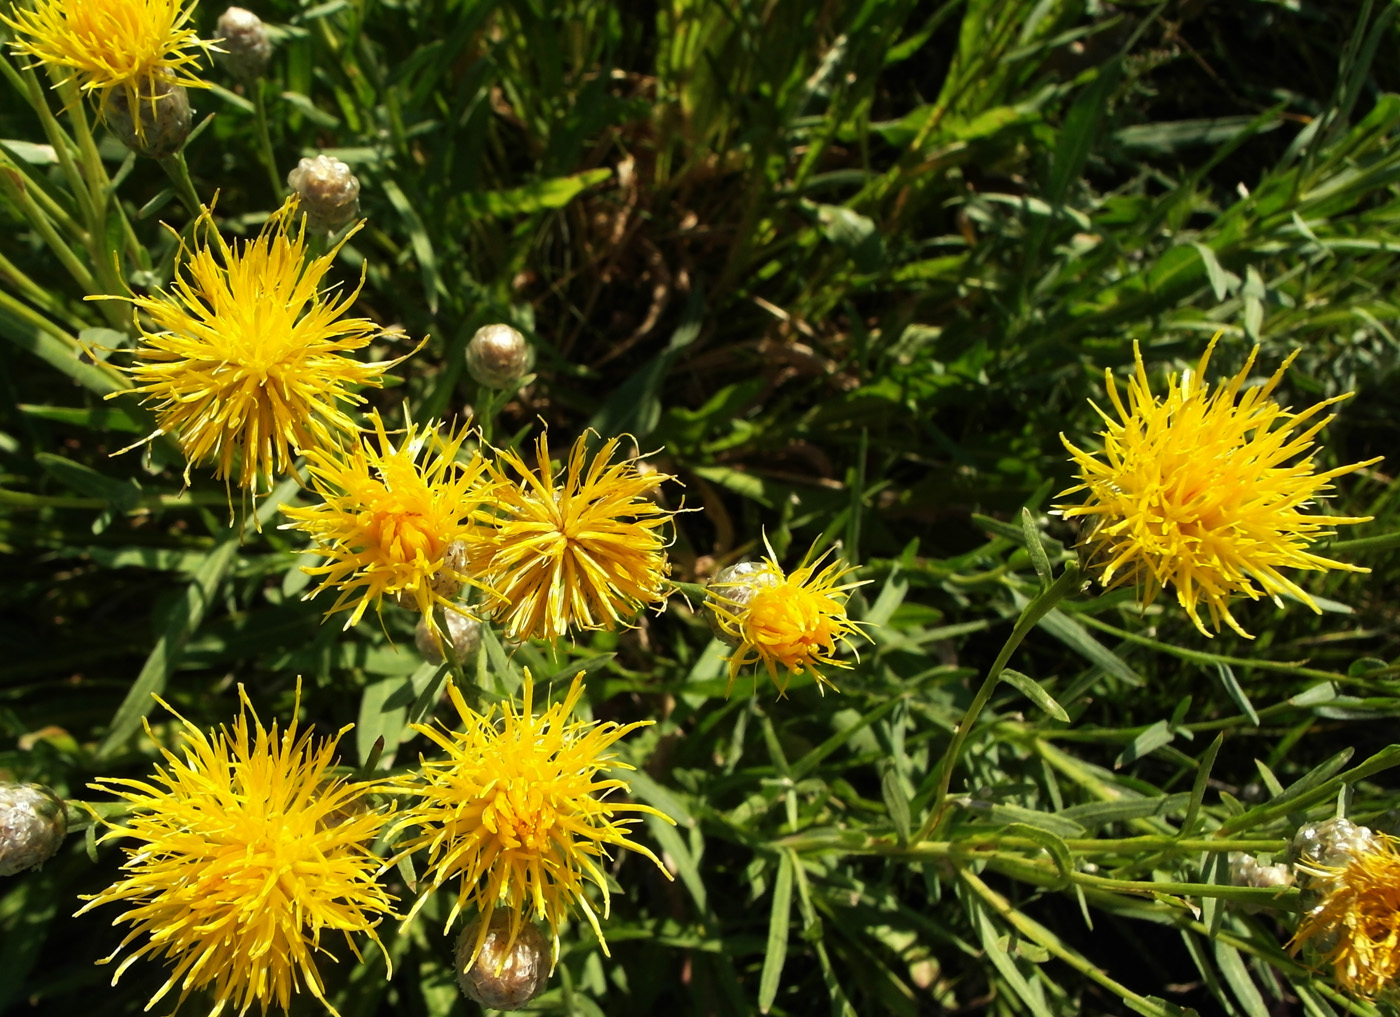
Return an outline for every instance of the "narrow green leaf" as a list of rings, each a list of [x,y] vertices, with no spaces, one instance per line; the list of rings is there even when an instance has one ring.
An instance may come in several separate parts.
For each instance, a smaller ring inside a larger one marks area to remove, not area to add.
[[[1028,508],[1023,507],[1021,511],[1021,520],[1022,534],[1027,552],[1043,588],[1047,588],[1051,583],[1053,578],[1051,566],[1042,542],[1039,528],[1034,517]]]
[[[1063,839],[1050,831],[1027,824],[1017,823],[1010,825],[1003,831],[1004,835],[1024,837],[1043,847],[1050,855],[1061,875],[1067,877],[1073,872],[1073,862],[1071,854]]]
[[[881,794],[890,816],[901,845],[908,843],[911,827],[910,805],[901,781],[897,767],[892,760],[886,759],[881,768]]]
[[[429,312],[436,315],[438,304],[439,278],[436,255],[430,238],[421,217],[396,182],[392,179],[384,179],[381,183],[382,191],[402,218],[422,274],[425,298]]]
[[[786,957],[790,930],[793,875],[793,868],[796,863],[792,851],[783,851],[779,857],[772,904],[765,957],[760,979],[758,999],[760,1013],[768,1013],[776,997]]]
[[[1049,695],[1039,683],[1023,673],[1006,667],[1001,673],[1000,678],[1020,691],[1045,713],[1056,720],[1067,723],[1071,718],[1055,699]]]
[[[1251,977],[1239,952],[1235,947],[1220,939],[1216,939],[1213,945],[1217,966],[1241,1006],[1249,1017],[1270,1017],[1270,1012],[1261,993]]]
[[[1063,810],[1061,816],[1091,828],[1109,823],[1142,818],[1170,816],[1181,813],[1190,805],[1190,794],[1185,791],[1171,794],[1088,803]]]
[[[1195,833],[1194,829],[1208,784],[1212,767],[1224,740],[1224,735],[1222,731],[1212,742],[1200,760],[1190,796],[1190,801],[1181,826],[1181,834],[1188,837]]]
[[[655,816],[647,814],[644,818],[651,836],[661,848],[667,859],[675,864],[677,873],[701,913],[705,913],[708,909],[706,888],[695,855],[686,843],[679,829]]]
[[[564,207],[589,187],[609,179],[613,171],[608,168],[598,168],[574,175],[536,181],[508,190],[468,192],[461,196],[462,203],[473,217],[503,218],[523,215]]]
[[[1166,720],[1159,720],[1135,737],[1124,749],[1114,762],[1114,768],[1118,769],[1125,765],[1133,762],[1168,744],[1174,740],[1175,734]]]
[[[1060,610],[1056,609],[1046,614],[1040,621],[1041,627],[1083,657],[1120,681],[1133,687],[1140,687],[1146,684],[1144,679],[1129,665],[1096,639],[1078,622]]]
[[[1237,680],[1231,667],[1223,662],[1216,662],[1216,668],[1217,674],[1230,698],[1245,716],[1249,718],[1251,725],[1256,728],[1260,726],[1260,718],[1243,689]]]

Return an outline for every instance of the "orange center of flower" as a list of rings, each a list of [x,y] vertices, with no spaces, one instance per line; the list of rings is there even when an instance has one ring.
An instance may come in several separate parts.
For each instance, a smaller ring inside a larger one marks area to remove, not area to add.
[[[495,835],[502,849],[507,850],[521,848],[530,853],[540,853],[549,846],[551,832],[559,819],[552,803],[546,800],[538,782],[516,777],[498,782],[494,795],[484,807],[481,818],[482,825]]]
[[[809,661],[822,652],[833,652],[837,633],[832,616],[841,610],[829,597],[790,583],[781,584],[758,589],[751,599],[747,614],[750,641],[762,648],[764,654],[775,659],[790,669]]]

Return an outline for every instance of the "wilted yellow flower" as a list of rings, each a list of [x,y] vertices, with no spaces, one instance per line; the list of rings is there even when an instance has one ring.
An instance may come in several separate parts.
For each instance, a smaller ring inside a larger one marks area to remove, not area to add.
[[[189,23],[194,7],[185,8],[182,0],[36,0],[32,9],[16,4],[9,16],[0,12],[0,20],[20,34],[11,44],[14,51],[32,57],[57,75],[67,69],[84,94],[99,95],[111,89],[122,89],[128,109],[136,110],[139,102],[155,103],[157,82],[178,83],[188,87],[210,87],[192,73],[199,60],[198,51],[210,52],[211,44],[201,40]]]
[[[457,457],[470,432],[465,426],[444,436],[433,422],[419,430],[410,422],[397,448],[391,441],[377,409],[370,414],[377,441],[366,438],[353,449],[312,448],[306,454],[313,489],[324,501],[307,507],[282,509],[291,522],[282,527],[304,530],[316,541],[306,552],[326,557],[326,563],[303,569],[310,575],[324,577],[307,598],[334,587],[341,593],[327,614],[354,607],[344,627],[356,625],[367,609],[389,595],[404,607],[418,610],[433,633],[438,632],[432,613],[436,604],[451,608],[453,598],[467,583],[488,589],[468,572],[466,547],[489,520],[481,505],[494,491],[485,475],[486,464],[475,451],[465,463]]]
[[[847,618],[848,592],[869,581],[843,583],[839,581],[856,570],[838,558],[821,568],[830,551],[786,575],[765,536],[768,555],[761,563],[745,563],[722,572],[708,584],[706,604],[719,636],[736,648],[729,658],[729,688],[745,666],[760,662],[782,695],[794,676],[809,672],[823,692],[825,686],[836,687],[817,665],[841,668],[852,666],[834,657],[838,642],[850,646],[849,636],[860,633],[859,624]]]
[[[1370,999],[1393,986],[1400,971],[1400,840],[1384,834],[1374,834],[1367,849],[1355,851],[1342,867],[1327,867],[1305,857],[1297,867],[1327,889],[1323,901],[1306,912],[1290,945],[1294,951],[1307,944],[1331,967],[1336,982],[1348,991]]]
[[[499,485],[496,498],[499,515],[489,541],[472,547],[473,568],[503,599],[485,608],[500,619],[508,639],[556,639],[571,630],[608,630],[627,624],[645,606],[663,601],[667,593],[665,582],[670,570],[661,530],[675,515],[647,497],[672,476],[640,471],[636,458],[611,463],[620,439],[609,439],[585,467],[586,434],[574,443],[563,478],[553,472],[545,435],[539,436],[536,448],[538,471],[531,471],[516,452],[500,451],[497,456],[520,478],[516,480],[494,463],[490,468]]]
[[[383,915],[393,916],[391,899],[375,879],[381,861],[368,851],[386,817],[365,805],[366,785],[331,775],[337,741],[349,728],[315,743],[310,729],[299,733],[295,718],[283,731],[263,727],[240,684],[241,710],[232,727],[207,734],[182,717],[183,756],[163,749],[164,762],[148,780],[104,778],[91,787],[114,792],[135,810],[102,837],[136,839],[123,866],[125,875],[102,893],[89,897],[79,914],[104,903],[122,903],[130,908],[114,921],[133,926],[108,961],[143,936],[146,940],[120,963],[113,983],[142,955],[165,959],[175,969],[147,1006],[147,1010],[179,983],[181,1003],[193,991],[209,987],[214,998],[213,1017],[230,1004],[241,1014],[256,1002],[264,1011],[272,1002],[286,1010],[302,985],[332,1012],[315,960],[327,951],[322,932],[341,932],[357,958],[361,957],[351,934],[364,933],[383,950],[376,928]]]
[[[1085,504],[1061,507],[1065,518],[1087,517],[1091,526],[1081,543],[1089,547],[1105,588],[1132,580],[1143,603],[1149,605],[1163,588],[1174,585],[1178,601],[1201,633],[1210,636],[1197,609],[1204,603],[1216,632],[1223,623],[1248,638],[1228,608],[1229,599],[1287,593],[1320,612],[1309,595],[1281,572],[1281,568],[1370,570],[1309,553],[1309,542],[1331,534],[1330,526],[1366,522],[1372,517],[1331,517],[1306,513],[1301,508],[1331,489],[1330,480],[1379,462],[1381,457],[1318,473],[1311,453],[1316,435],[1333,417],[1318,414],[1350,394],[1334,396],[1295,414],[1270,397],[1297,353],[1290,356],[1264,385],[1241,390],[1259,354],[1256,346],[1240,372],[1213,393],[1205,378],[1216,335],[1193,372],[1170,376],[1165,398],[1152,394],[1139,348],[1134,344],[1136,367],[1124,405],[1111,372],[1106,372],[1107,389],[1118,419],[1095,407],[1106,424],[1101,455],[1083,451],[1060,436],[1079,468],[1081,483],[1060,495],[1088,492]]]
[[[237,456],[237,486],[253,492],[290,468],[296,451],[337,443],[357,429],[339,404],[364,402],[356,387],[381,385],[383,373],[402,361],[362,363],[344,354],[366,346],[383,331],[364,318],[340,318],[358,296],[360,284],[336,301],[320,287],[344,240],[322,257],[305,262],[305,228],[292,235],[287,230],[296,205],[291,199],[272,216],[257,238],[232,247],[219,235],[208,208],[197,221],[195,248],[180,247],[184,261],[170,291],[147,297],[123,297],[149,316],[155,328],[147,329],[138,313],[136,320],[142,334],[134,364],[127,369],[138,384],[132,389],[154,404],[160,433],[175,433],[187,459],[186,482],[192,464],[213,459],[218,478],[233,478]]]
[[[652,720],[625,724],[568,720],[584,691],[582,672],[574,678],[567,695],[537,716],[533,713],[533,679],[526,669],[520,710],[506,701],[499,718],[470,709],[454,684],[449,693],[464,726],[462,733],[413,725],[448,755],[444,761],[422,760],[420,771],[402,776],[379,790],[407,792],[407,806],[393,829],[417,827],[418,832],[404,845],[399,857],[427,847],[426,889],[409,913],[410,919],[434,890],[461,877],[447,928],[470,903],[484,916],[499,907],[509,911],[510,927],[501,954],[509,954],[528,915],[550,924],[557,958],[559,924],[574,907],[581,909],[607,952],[598,917],[584,890],[589,881],[602,893],[604,919],[611,902],[604,868],[609,845],[634,851],[651,860],[670,878],[652,851],[628,838],[627,826],[643,813],[671,820],[650,806],[610,800],[612,792],[628,790],[625,780],[597,778],[608,769],[633,769],[608,755],[609,746]],[[492,924],[483,920],[464,966],[474,964]]]

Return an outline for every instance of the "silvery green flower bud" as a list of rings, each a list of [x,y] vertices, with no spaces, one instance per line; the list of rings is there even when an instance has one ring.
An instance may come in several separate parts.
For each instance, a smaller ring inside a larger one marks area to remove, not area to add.
[[[513,1010],[521,1008],[538,994],[546,984],[552,967],[549,943],[534,922],[523,916],[516,941],[506,950],[512,912],[505,908],[495,908],[491,913],[489,930],[474,963],[467,967],[483,918],[479,916],[465,926],[458,939],[456,950],[457,981],[464,995],[484,1007],[501,1010]]]
[[[300,197],[299,211],[306,215],[307,229],[313,233],[331,233],[343,227],[358,215],[360,185],[347,164],[336,158],[321,155],[314,158],[302,158],[297,167],[288,174],[287,181],[289,188]]]
[[[1238,886],[1266,888],[1270,887],[1285,888],[1293,885],[1294,877],[1292,867],[1285,863],[1264,865],[1257,856],[1233,851],[1229,857],[1230,872],[1232,884]]]
[[[523,335],[517,330],[506,324],[491,324],[478,329],[468,344],[465,355],[468,372],[480,385],[492,388],[506,388],[518,381],[528,373],[532,366],[533,352]]]
[[[266,26],[257,15],[243,8],[234,6],[227,9],[220,17],[217,24],[217,33],[221,40],[220,45],[224,52],[219,55],[220,60],[237,79],[251,82],[263,76],[271,55],[272,46]]]
[[[722,568],[710,581],[707,587],[709,591],[706,601],[707,617],[710,627],[715,636],[728,645],[735,646],[739,641],[723,629],[719,622],[719,614],[729,618],[736,618],[748,604],[759,589],[776,585],[779,579],[764,562],[744,561]]]
[[[1336,869],[1345,868],[1356,854],[1376,850],[1376,836],[1370,828],[1356,824],[1344,818],[1338,818],[1318,823],[1306,824],[1297,831],[1290,847],[1290,856],[1319,868]]]
[[[103,93],[101,107],[102,116],[108,127],[124,145],[139,155],[158,159],[170,156],[181,148],[191,131],[192,113],[186,88],[166,74],[158,73],[137,82],[137,108],[133,114],[130,97],[126,89],[121,87],[108,88]]]
[[[447,610],[445,614],[447,632],[457,661],[464,661],[479,648],[481,640],[481,622],[452,610]],[[415,630],[415,645],[425,660],[430,664],[439,665],[446,660],[438,637],[428,626],[426,618],[420,618]]]
[[[0,783],[0,876],[9,876],[40,865],[51,857],[59,848],[67,832],[67,824],[64,805],[48,788],[34,784]]]

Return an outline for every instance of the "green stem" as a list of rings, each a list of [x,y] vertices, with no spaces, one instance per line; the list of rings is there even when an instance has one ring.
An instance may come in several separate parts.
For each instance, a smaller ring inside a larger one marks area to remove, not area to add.
[[[182,150],[170,156],[156,160],[170,179],[181,202],[192,216],[197,218],[202,214],[203,208],[189,172],[188,166]]]
[[[0,191],[16,206],[85,293],[93,293],[93,278],[66,241],[58,234],[50,218],[35,200],[29,187],[25,185],[22,175],[7,164],[0,164]]]
[[[1002,672],[1013,654],[1025,637],[1058,602],[1077,588],[1079,581],[1078,565],[1070,561],[1057,580],[1026,605],[968,709],[959,723],[941,762],[938,788],[930,804],[929,817],[914,840],[925,840],[936,834],[946,814],[953,770],[958,763],[964,744],[997,686]]]
[[[272,195],[279,200],[286,190],[279,172],[270,136],[265,93],[264,80],[260,78],[252,85],[256,127],[260,158],[268,174]]]

